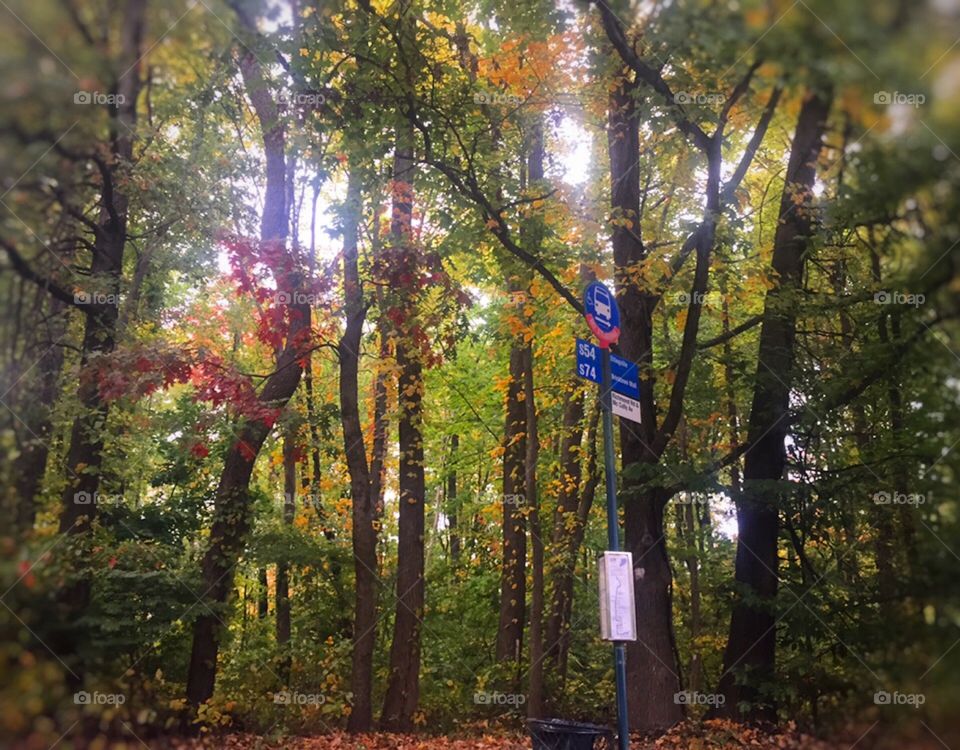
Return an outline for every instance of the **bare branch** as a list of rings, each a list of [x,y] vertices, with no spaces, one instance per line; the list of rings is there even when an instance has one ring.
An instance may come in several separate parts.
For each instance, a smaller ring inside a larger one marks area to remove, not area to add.
[[[746,92],[749,88],[750,83],[755,72],[762,64],[762,60],[756,60],[750,67],[746,73],[727,98],[720,112],[718,125],[713,137],[716,138],[721,137],[729,116],[730,112],[737,102]]]
[[[64,303],[82,310],[84,309],[75,299],[73,294],[46,277],[39,274],[31,268],[29,264],[21,255],[14,244],[4,238],[0,237],[0,245],[6,252],[11,262],[14,271],[23,278],[44,289],[55,298]]]
[[[773,91],[752,135],[750,140],[742,155],[734,174],[724,186],[721,192],[721,201],[725,204],[729,204],[747,173],[765,136],[782,93],[782,89],[777,86]]]
[[[643,81],[662,97],[670,111],[677,126],[684,134],[691,138],[694,144],[703,151],[709,150],[711,138],[703,129],[689,118],[683,108],[676,100],[673,92],[658,70],[644,62],[628,42],[621,22],[605,0],[594,0],[601,14],[601,20],[608,38],[617,51],[624,63],[636,73],[639,79]]]

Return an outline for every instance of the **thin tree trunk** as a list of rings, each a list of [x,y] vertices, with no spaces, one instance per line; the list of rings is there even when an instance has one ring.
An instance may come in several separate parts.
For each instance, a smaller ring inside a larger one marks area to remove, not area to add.
[[[378,563],[376,554],[377,534],[375,523],[376,516],[359,407],[358,373],[366,308],[364,303],[358,265],[359,225],[362,207],[362,182],[357,169],[351,169],[348,178],[347,195],[343,219],[343,270],[345,329],[339,344],[341,418],[346,458],[351,485],[352,515],[352,542],[355,565],[355,595],[351,684],[353,705],[347,726],[350,732],[368,732],[372,727],[373,655],[376,637],[376,594]]]
[[[561,681],[565,678],[570,613],[572,609],[573,586],[577,555],[583,536],[587,516],[582,514],[585,497],[581,486],[584,475],[583,451],[587,451],[587,483],[594,479],[599,480],[596,470],[596,447],[594,442],[599,411],[594,409],[584,438],[584,424],[586,390],[582,381],[575,376],[568,383],[567,399],[564,407],[559,445],[560,488],[551,537],[551,548],[556,558],[551,565],[550,577],[553,583],[550,610],[546,628],[545,655],[556,668]],[[585,263],[581,263],[579,277],[584,286],[595,279],[595,275]],[[588,501],[587,512],[593,499],[592,492]]]
[[[592,410],[584,440],[586,447],[586,464],[583,472],[585,477],[580,495],[573,529],[568,540],[566,554],[570,564],[564,566],[562,578],[556,583],[560,591],[555,590],[553,607],[559,607],[557,630],[559,637],[556,658],[558,673],[561,681],[565,680],[570,649],[572,608],[576,560],[584,539],[587,521],[601,480],[601,473],[598,460],[597,431],[601,413],[599,404],[595,404]]]
[[[459,435],[453,433],[450,444],[450,463],[447,473],[446,494],[447,518],[449,537],[451,563],[456,566],[460,563],[462,544],[459,529],[459,513],[457,464],[459,444]]]
[[[279,676],[284,684],[289,684],[292,656],[290,648],[291,631],[290,562],[282,558],[277,562],[276,575],[276,640],[279,653]],[[297,429],[294,410],[288,410],[288,421],[284,428],[282,448],[283,482],[284,489],[282,511],[282,519],[285,526],[292,526],[295,518],[297,486]],[[295,203],[295,182],[297,167],[296,156],[293,152],[285,162],[286,192],[285,205],[291,237],[291,247],[299,247],[298,213]],[[314,262],[312,252],[307,261],[312,276]],[[294,24],[299,23],[299,15],[294,13]]]
[[[305,403],[311,450],[311,470],[308,481],[307,473],[303,472],[303,484],[306,500],[313,508],[322,524],[326,519],[326,513],[323,507],[322,494],[320,485],[321,469],[320,437],[317,425],[313,381],[313,351],[306,355],[304,375]],[[311,278],[315,275],[316,268],[316,221],[317,207],[320,191],[320,182],[317,178],[313,184],[310,219],[310,242],[308,262]],[[333,530],[324,528],[325,538],[333,539]]]
[[[566,598],[572,597],[574,572],[577,550],[570,548],[570,541],[576,529],[577,509],[579,505],[582,470],[584,391],[578,378],[568,384],[569,391],[563,413],[559,460],[560,474],[560,486],[551,539],[551,547],[557,557],[551,566],[551,576],[553,583],[550,614],[547,621],[545,647],[547,657],[552,659],[555,665],[559,666],[560,642],[566,608]]]
[[[291,636],[291,612],[289,578],[290,572],[287,560],[280,560],[277,565],[276,592],[276,638],[281,657],[280,675],[286,682],[289,678],[291,661],[289,644]],[[296,427],[288,427],[283,439],[283,472],[284,480],[283,521],[285,525],[292,526],[295,516],[297,487],[296,434]]]
[[[258,619],[265,619],[269,613],[269,591],[268,572],[265,567],[258,568]]]
[[[892,490],[905,495],[909,493],[909,467],[901,456],[906,451],[904,419],[904,409],[902,389],[895,376],[887,378],[887,398],[890,417],[890,428],[895,456],[892,466]],[[882,527],[890,533],[889,546],[903,549],[903,560],[907,567],[908,577],[912,574],[917,562],[916,543],[916,530],[912,507],[905,503],[896,506],[899,522],[899,545],[895,540],[894,522],[890,519],[881,521]],[[882,308],[878,321],[878,338],[885,346],[896,345],[901,338],[900,312],[894,310],[888,311]],[[873,279],[878,285],[883,281],[879,255],[871,247],[871,264]],[[877,509],[879,513],[890,514],[892,506],[884,506]],[[890,584],[895,579],[891,576]]]
[[[49,455],[49,444],[52,431],[51,410],[57,399],[57,386],[64,360],[63,349],[58,343],[64,323],[63,304],[52,298],[50,314],[56,321],[48,328],[52,341],[37,341],[35,345],[45,350],[35,366],[37,372],[36,389],[30,393],[30,402],[16,412],[26,425],[27,435],[21,437],[23,431],[17,430],[19,454],[14,465],[14,482],[16,490],[16,525],[22,534],[33,530],[37,509],[37,498],[46,469]],[[42,290],[38,290],[38,307],[45,296]]]
[[[531,348],[525,369],[524,388],[527,431],[526,438],[525,473],[526,504],[529,509],[529,517],[532,553],[532,586],[530,612],[530,644],[529,655],[530,661],[527,715],[531,718],[541,718],[544,714],[544,651],[543,628],[544,593],[544,545],[540,520],[537,487],[537,464],[539,453],[538,427],[534,391],[533,354]]]

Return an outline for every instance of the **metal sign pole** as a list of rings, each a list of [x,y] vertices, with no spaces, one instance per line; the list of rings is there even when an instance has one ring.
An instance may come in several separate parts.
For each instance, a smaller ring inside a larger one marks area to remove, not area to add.
[[[599,383],[603,426],[609,551],[602,556],[599,580],[601,595],[601,637],[613,642],[617,700],[619,750],[629,750],[629,736],[626,685],[626,661],[625,640],[636,640],[633,569],[630,552],[619,552],[615,456],[613,441],[613,417],[614,405],[610,347],[620,337],[620,316],[615,296],[604,284],[594,280],[584,291],[584,314],[587,324],[600,343],[601,378]],[[617,414],[624,418],[639,422],[639,380],[635,366],[618,358],[618,383]],[[596,349],[583,342],[577,342],[578,375],[597,382],[593,364],[596,360]],[[623,389],[635,398],[623,398]]]
[[[604,345],[601,349],[601,398],[604,444],[604,457],[607,503],[608,546],[611,551],[619,551],[619,527],[616,490],[615,457],[613,441],[612,392],[610,354],[608,346]],[[616,684],[619,745],[619,750],[629,750],[629,737],[626,690],[626,663],[625,644],[618,640],[614,645],[614,660]]]

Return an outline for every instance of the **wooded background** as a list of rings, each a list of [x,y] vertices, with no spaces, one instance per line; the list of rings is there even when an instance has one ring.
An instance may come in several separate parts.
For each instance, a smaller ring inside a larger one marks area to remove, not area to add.
[[[640,366],[642,422],[616,425],[622,533],[633,556],[639,639],[627,647],[631,728],[656,733],[692,717],[798,722],[821,731],[861,721],[873,743],[889,725],[906,725],[943,744],[959,741],[954,707],[960,698],[958,305],[960,244],[960,2],[687,1],[306,0],[12,0],[0,4],[0,306],[0,503],[6,520],[0,532],[0,733],[45,742],[103,732],[147,737],[197,726],[264,733],[517,727],[526,715],[611,721],[614,706],[611,649],[599,637],[595,555],[606,547],[597,387],[574,376],[574,338],[587,336],[580,293],[594,279],[615,289],[624,329],[616,352]]]

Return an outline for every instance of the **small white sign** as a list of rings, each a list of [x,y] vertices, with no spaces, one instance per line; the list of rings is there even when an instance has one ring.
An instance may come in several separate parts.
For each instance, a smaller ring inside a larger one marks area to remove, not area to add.
[[[636,620],[633,577],[632,554],[628,552],[616,552],[606,551],[599,558],[601,636],[604,640],[615,641],[633,641],[637,640],[636,629]]]
[[[612,408],[613,414],[626,419],[637,423],[641,423],[641,415],[640,402],[636,400],[615,392],[611,392]]]

